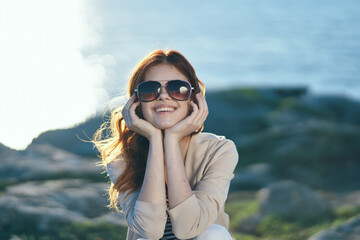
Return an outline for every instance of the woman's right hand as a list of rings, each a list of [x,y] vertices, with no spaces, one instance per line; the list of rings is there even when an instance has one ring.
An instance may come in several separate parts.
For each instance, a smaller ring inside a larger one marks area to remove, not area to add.
[[[159,134],[161,137],[161,130],[156,128],[149,122],[145,120],[140,118],[135,112],[136,108],[140,106],[140,101],[135,102],[136,98],[136,94],[133,94],[124,106],[122,110],[122,115],[126,124],[127,127],[131,130],[145,137],[149,140],[154,136]]]

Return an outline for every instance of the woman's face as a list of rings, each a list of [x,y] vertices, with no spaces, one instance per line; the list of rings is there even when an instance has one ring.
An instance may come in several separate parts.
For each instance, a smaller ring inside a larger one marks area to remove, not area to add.
[[[171,98],[168,94],[165,87],[162,87],[160,94],[158,98],[151,102],[141,102],[141,108],[144,119],[151,123],[155,127],[162,130],[170,128],[188,116],[190,107],[190,99],[183,101],[178,101]],[[162,86],[165,86],[166,83],[171,80],[180,80],[189,81],[181,72],[171,65],[165,64],[161,64],[156,66],[152,67],[146,72],[145,76],[144,81],[150,81],[148,80],[156,81],[160,82]]]

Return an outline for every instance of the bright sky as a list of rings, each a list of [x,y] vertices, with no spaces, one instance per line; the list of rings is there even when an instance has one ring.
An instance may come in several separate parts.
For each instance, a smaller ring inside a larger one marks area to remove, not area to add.
[[[359,34],[356,30],[358,17],[359,1],[353,0],[344,5],[342,1],[302,1],[294,5],[285,0],[279,0],[264,5],[264,1],[230,1],[228,5],[215,0],[193,4],[192,0],[176,1],[138,1],[50,0],[0,0],[0,142],[12,148],[23,149],[39,134],[50,129],[67,128],[83,121],[94,114],[97,108],[105,106],[113,96],[121,95],[130,71],[138,60],[151,50],[166,47],[178,49],[190,60],[209,89],[238,86],[307,86],[315,93],[338,93],[359,98]],[[192,4],[191,12],[187,7]],[[167,9],[178,9],[175,12]]]
[[[23,149],[30,143],[33,138],[45,130],[68,127],[95,113],[96,107],[108,97],[103,87],[106,77],[106,65],[112,64],[112,56],[84,56],[81,51],[94,48],[102,42],[94,29],[102,26],[94,24],[95,20],[86,14],[91,11],[84,0],[63,0],[59,1],[39,0],[8,0],[0,2],[0,78],[1,82],[0,93],[0,142],[12,148]]]

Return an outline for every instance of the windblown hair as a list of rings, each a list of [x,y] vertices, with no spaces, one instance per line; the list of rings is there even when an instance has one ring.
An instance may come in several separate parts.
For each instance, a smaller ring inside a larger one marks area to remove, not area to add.
[[[127,127],[121,113],[122,106],[112,110],[109,122],[104,122],[94,135],[93,142],[100,153],[102,164],[105,168],[109,164],[116,161],[125,161],[125,167],[115,183],[109,188],[109,198],[110,202],[109,207],[119,210],[117,196],[126,192],[127,196],[141,187],[144,177],[147,159],[149,144],[148,140],[144,137],[134,132]],[[129,98],[133,95],[139,83],[143,82],[146,73],[151,67],[163,64],[168,64],[174,67],[186,77],[194,88],[191,98],[197,105],[195,94],[201,92],[205,95],[205,86],[197,77],[194,69],[185,57],[177,51],[173,50],[166,51],[162,50],[155,50],[140,61],[133,71],[128,83],[127,94]],[[136,111],[140,118],[143,118],[139,107]],[[191,134],[192,135],[199,133],[203,130],[203,125],[200,130]]]

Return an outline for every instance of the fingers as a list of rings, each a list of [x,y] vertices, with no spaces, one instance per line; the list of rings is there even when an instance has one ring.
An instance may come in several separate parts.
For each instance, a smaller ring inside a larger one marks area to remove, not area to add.
[[[136,102],[135,103],[136,98],[137,97],[133,94],[124,106],[122,110],[122,115],[126,125],[128,129],[132,130],[132,131],[141,135],[149,139],[150,139],[150,137],[156,134],[161,134],[161,131],[153,126],[153,125],[145,120],[140,118],[136,113],[136,108],[140,106],[140,101]]]
[[[122,111],[128,111],[132,104],[135,102],[136,98],[135,94],[133,94],[129,99],[125,105],[124,106]]]
[[[129,115],[131,120],[139,119],[139,118],[135,111],[138,106],[140,106],[140,102],[136,102],[134,103],[133,103],[129,109]]]
[[[205,100],[205,97],[200,93],[196,95],[196,99],[198,100],[198,104],[199,104],[197,116],[195,117],[194,121],[198,126],[200,128],[202,126],[208,115],[208,108],[207,104]]]
[[[188,118],[188,124],[191,124],[192,126],[193,131],[199,130],[203,124],[206,119],[208,115],[208,107],[204,96],[200,93],[195,95],[198,102],[198,105],[196,104],[192,101],[190,103],[193,109],[193,111]]]
[[[136,99],[136,98],[135,94],[133,94],[124,106],[121,112],[125,122],[128,127],[132,125],[132,116],[131,111],[133,106],[136,105],[135,107],[139,105],[140,103],[141,102],[134,103]]]
[[[199,109],[200,109],[202,114],[200,120],[200,121],[204,122],[208,115],[209,114],[208,107],[207,103],[204,96],[201,94],[199,94],[198,99],[199,105]]]

